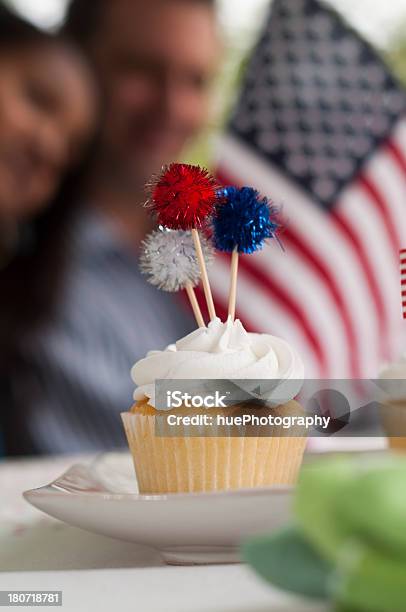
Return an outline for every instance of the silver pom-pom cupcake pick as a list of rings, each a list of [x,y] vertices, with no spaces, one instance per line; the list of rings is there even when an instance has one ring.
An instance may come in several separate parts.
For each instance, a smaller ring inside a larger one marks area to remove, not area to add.
[[[187,292],[199,328],[205,326],[201,311],[193,288],[199,283],[201,275],[200,268],[191,231],[160,229],[149,234],[142,244],[142,253],[140,259],[140,271],[146,275],[148,282],[162,290],[169,292],[176,292],[183,289]],[[202,238],[202,248],[206,264],[212,261],[214,252],[213,248],[207,240]]]

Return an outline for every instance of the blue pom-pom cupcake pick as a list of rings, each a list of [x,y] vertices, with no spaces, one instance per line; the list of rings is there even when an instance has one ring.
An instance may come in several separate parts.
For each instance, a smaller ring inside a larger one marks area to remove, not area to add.
[[[258,191],[251,187],[245,187],[239,188],[232,186],[222,189],[219,194],[219,203],[216,208],[213,218],[213,241],[216,248],[221,251],[232,253],[231,264],[228,309],[229,318],[234,321],[236,300],[239,253],[250,254],[262,248],[266,240],[272,238],[277,238],[277,232],[280,226],[276,219],[276,209],[271,206],[267,198],[261,197]]]
[[[252,253],[262,248],[266,240],[275,237],[280,226],[275,217],[276,209],[271,206],[267,198],[261,197],[258,191],[251,187],[245,187],[239,188],[232,186],[222,189],[219,194],[221,203],[217,206],[213,219],[213,238],[215,246],[219,251],[232,252],[236,250],[240,253]]]

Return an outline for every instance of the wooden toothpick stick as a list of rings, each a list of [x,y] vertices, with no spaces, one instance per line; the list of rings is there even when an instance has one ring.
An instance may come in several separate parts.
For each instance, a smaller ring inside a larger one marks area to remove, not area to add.
[[[210,318],[213,321],[216,317],[216,313],[211,290],[204,257],[201,245],[199,234],[196,229],[192,229],[192,234],[196,251],[196,253],[199,264],[204,292]]]
[[[236,302],[237,288],[238,270],[239,256],[238,249],[236,246],[232,253],[231,258],[230,280],[230,284],[228,306],[228,314],[232,321],[234,321],[235,317]]]
[[[205,327],[205,323],[196,297],[194,289],[192,284],[187,284],[185,288],[187,294],[197,323],[199,327]]]

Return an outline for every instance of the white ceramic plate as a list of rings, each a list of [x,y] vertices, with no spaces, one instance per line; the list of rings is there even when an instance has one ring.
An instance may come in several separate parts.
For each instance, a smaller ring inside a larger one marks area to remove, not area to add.
[[[69,524],[96,533],[131,542],[149,545],[160,551],[166,563],[179,564],[239,562],[238,550],[240,543],[249,536],[273,531],[289,523],[291,516],[292,487],[281,486],[220,492],[155,495],[142,495],[137,492],[137,485],[131,455],[127,452],[99,454],[89,465],[76,464],[55,480],[46,486],[26,491],[23,496],[32,505],[48,514]],[[350,438],[338,440],[342,452],[381,452],[386,447],[386,440],[377,438],[363,439]],[[335,448],[331,439],[329,451],[337,452],[339,447]],[[306,452],[305,459],[320,453]]]
[[[257,533],[271,532],[289,522],[292,488],[283,486],[222,492],[157,495],[142,495],[138,492],[130,453],[101,454],[89,465],[76,464],[48,485],[24,492],[25,499],[35,507],[54,517],[72,525],[100,534],[124,540],[151,546],[159,550],[167,563],[179,564],[239,562],[238,545],[247,537]]]

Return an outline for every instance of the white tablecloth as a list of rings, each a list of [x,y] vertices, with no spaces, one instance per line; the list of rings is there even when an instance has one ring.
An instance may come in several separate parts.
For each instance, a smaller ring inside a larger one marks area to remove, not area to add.
[[[151,549],[93,534],[64,524],[43,514],[29,505],[21,496],[24,490],[47,484],[75,462],[90,461],[90,456],[64,457],[7,461],[0,462],[0,590],[63,590],[63,610],[71,612],[110,612],[115,609],[119,612],[246,612],[314,612],[325,610],[323,606],[318,607],[312,602],[303,602],[271,588],[256,577],[248,567],[241,565],[224,565],[201,567],[171,567],[163,565],[158,553]],[[50,610],[43,606],[35,610]]]

